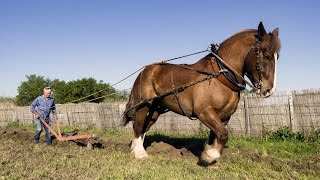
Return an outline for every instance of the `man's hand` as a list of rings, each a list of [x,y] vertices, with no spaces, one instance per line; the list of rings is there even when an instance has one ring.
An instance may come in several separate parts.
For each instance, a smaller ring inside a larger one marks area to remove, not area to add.
[[[36,111],[34,114],[36,119],[38,119],[40,117],[38,113]]]
[[[55,114],[52,116],[53,120],[53,121],[57,121],[58,119],[57,115]]]

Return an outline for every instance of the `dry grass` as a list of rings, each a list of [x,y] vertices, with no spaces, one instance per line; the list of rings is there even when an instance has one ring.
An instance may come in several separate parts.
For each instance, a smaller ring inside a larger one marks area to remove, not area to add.
[[[0,128],[0,179],[225,179],[320,179],[320,145],[318,144],[295,142],[264,142],[254,139],[231,139],[220,161],[221,168],[217,170],[210,168],[197,165],[197,155],[201,150],[202,144],[205,140],[203,135],[191,136],[156,134],[152,134],[146,137],[146,145],[149,149],[153,147],[162,147],[166,146],[167,151],[162,150],[154,151],[148,150],[150,157],[148,160],[140,161],[133,158],[130,153],[129,144],[132,136],[128,133],[114,132],[103,133],[98,140],[99,146],[92,150],[82,147],[80,143],[68,142],[56,143],[52,146],[47,146],[44,144],[32,145],[32,129],[28,128],[15,127],[13,128]],[[178,155],[172,152],[184,152],[187,151],[188,156],[182,154]]]

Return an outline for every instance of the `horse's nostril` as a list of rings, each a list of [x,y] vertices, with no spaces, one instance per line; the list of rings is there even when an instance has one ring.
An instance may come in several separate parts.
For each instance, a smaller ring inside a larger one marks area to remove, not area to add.
[[[271,95],[270,91],[271,93],[271,89],[268,89],[262,94],[267,97]]]

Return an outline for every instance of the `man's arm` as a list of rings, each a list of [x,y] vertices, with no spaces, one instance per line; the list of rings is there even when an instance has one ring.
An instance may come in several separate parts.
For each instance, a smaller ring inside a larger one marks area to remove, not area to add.
[[[35,118],[39,118],[39,114],[37,112],[35,108],[38,104],[38,98],[36,98],[31,104],[30,110],[35,116]]]

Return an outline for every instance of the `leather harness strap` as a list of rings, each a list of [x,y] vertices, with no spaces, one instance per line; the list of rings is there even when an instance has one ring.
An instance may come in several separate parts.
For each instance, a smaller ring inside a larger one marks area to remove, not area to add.
[[[238,92],[244,89],[245,89],[245,85],[238,83],[238,81],[234,74],[232,74],[232,72],[225,68],[222,63],[218,63],[220,62],[214,57],[211,57],[211,63],[213,68],[214,74],[218,74],[217,78],[220,82],[228,87],[232,90],[234,91],[238,91]]]
[[[181,103],[179,99],[179,91],[175,89],[174,78],[173,73],[174,75],[174,69],[179,66],[174,66],[172,69],[171,73],[171,77],[172,89],[174,93],[173,92],[174,97],[177,101],[179,107],[183,115],[187,117],[191,120],[195,120],[197,119],[193,118],[186,113],[184,109],[182,104]]]

